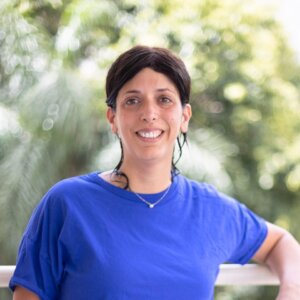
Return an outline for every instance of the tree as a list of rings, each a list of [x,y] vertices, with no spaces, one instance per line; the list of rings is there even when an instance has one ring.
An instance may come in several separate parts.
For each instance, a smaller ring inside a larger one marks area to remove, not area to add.
[[[148,1],[125,0],[84,1],[22,0],[18,1],[2,1],[0,19],[0,99],[1,107],[15,116],[15,126],[0,132],[0,179],[2,183],[0,194],[0,236],[1,252],[4,264],[13,264],[19,240],[30,213],[42,195],[55,182],[62,178],[89,171],[99,164],[100,168],[112,166],[118,154],[111,151],[115,141],[108,132],[104,116],[105,106],[104,81],[108,66],[121,52],[137,43],[163,46],[171,48],[183,58],[190,71],[193,82],[192,104],[193,116],[190,133],[190,150],[185,151],[181,171],[199,180],[207,180],[246,203],[251,208],[267,219],[289,229],[300,240],[298,216],[300,211],[299,194],[300,186],[299,125],[299,68],[279,25],[274,19],[271,10],[264,10],[255,2],[206,0],[202,1],[188,0],[183,8],[181,1],[160,0]],[[246,294],[240,290],[219,289],[217,295],[218,300],[231,292],[231,299],[271,299],[276,291],[272,289],[252,289]],[[198,162],[198,168],[187,168],[191,159]]]

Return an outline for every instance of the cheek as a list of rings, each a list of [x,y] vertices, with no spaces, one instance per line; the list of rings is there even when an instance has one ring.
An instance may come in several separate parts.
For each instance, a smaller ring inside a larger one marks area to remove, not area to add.
[[[176,131],[176,134],[179,134],[182,121],[181,116],[181,115],[179,116],[173,116],[169,118],[169,123],[171,130]]]
[[[121,114],[120,114],[116,120],[116,126],[120,135],[126,134],[126,131],[130,130],[133,126],[132,127],[132,122],[133,118],[132,117],[127,115],[125,116]]]

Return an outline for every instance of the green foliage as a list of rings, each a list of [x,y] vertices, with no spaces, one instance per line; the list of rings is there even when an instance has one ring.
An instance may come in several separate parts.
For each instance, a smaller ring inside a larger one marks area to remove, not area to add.
[[[264,10],[258,2],[204,0],[206,1],[187,0],[184,6],[180,0],[124,0],[83,1],[75,0],[17,0],[0,2],[0,145],[0,223],[1,264],[14,264],[19,239],[32,210],[46,190],[59,179],[93,169],[113,167],[118,158],[117,145],[110,134],[104,118],[105,106],[104,82],[108,66],[123,51],[136,44],[158,45],[171,48],[183,58],[187,65],[193,81],[192,99],[193,115],[190,131],[190,148],[186,149],[180,165],[182,172],[198,180],[206,180],[236,197],[267,219],[289,229],[300,240],[299,222],[300,204],[300,127],[299,66],[271,9]],[[273,299],[275,291],[271,288],[233,289],[219,288],[216,299],[250,299]]]

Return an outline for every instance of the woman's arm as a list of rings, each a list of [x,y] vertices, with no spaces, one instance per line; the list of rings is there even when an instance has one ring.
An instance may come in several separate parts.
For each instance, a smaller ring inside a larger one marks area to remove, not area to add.
[[[40,298],[35,294],[27,289],[20,286],[16,286],[16,287],[13,294],[13,300],[39,300]]]
[[[270,269],[278,275],[280,282],[280,288],[277,300],[296,300],[300,299],[300,247],[298,243],[290,233],[283,229],[271,223],[267,223],[268,229],[268,234],[266,239],[253,258],[256,261],[260,263],[264,263],[270,267]]]

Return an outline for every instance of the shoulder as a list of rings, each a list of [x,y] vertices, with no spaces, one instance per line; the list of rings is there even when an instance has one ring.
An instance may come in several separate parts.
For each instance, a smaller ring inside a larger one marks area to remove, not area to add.
[[[178,183],[179,187],[182,192],[187,193],[192,193],[193,196],[197,196],[201,197],[202,200],[217,201],[223,201],[226,203],[232,204],[236,202],[236,200],[226,195],[221,192],[214,186],[210,184],[205,182],[201,182],[187,178],[187,177],[180,175],[179,174]]]
[[[54,184],[44,195],[39,203],[37,207],[38,210],[51,209],[58,209],[58,208],[62,209],[69,205],[69,204],[74,203],[77,199],[81,199],[86,198],[88,193],[92,190],[95,185],[91,179],[93,173],[89,174],[81,175],[63,179]]]
[[[185,190],[189,190],[192,189],[192,191],[202,194],[204,196],[209,196],[216,195],[217,191],[215,187],[214,186],[204,182],[200,182],[189,178],[183,175],[177,175],[178,179],[178,186],[183,189]]]
[[[31,235],[35,235],[36,231],[39,227],[43,226],[42,224],[48,223],[56,226],[57,227],[62,226],[63,223],[67,215],[72,211],[78,209],[78,205],[75,203],[79,203],[81,198],[83,202],[88,197],[86,191],[90,189],[89,186],[93,184],[89,180],[89,174],[63,179],[59,181],[50,188],[44,195],[35,208],[32,214],[29,222],[27,228],[26,232],[32,230]]]
[[[53,185],[49,190],[52,193],[60,193],[66,191],[71,191],[78,188],[82,188],[90,183],[89,176],[90,178],[91,174],[83,174],[85,175],[80,175],[63,179],[62,179]]]
[[[220,214],[220,217],[227,215],[234,215],[238,214],[240,210],[246,208],[243,204],[234,198],[225,194],[212,185],[208,183],[203,182],[199,182],[180,175],[178,182],[180,193],[185,199],[190,199],[193,205],[206,210],[212,211],[214,215]]]
[[[93,182],[92,177],[96,174],[92,173],[89,173],[91,174],[87,174],[66,178],[61,180],[56,183],[48,190],[47,195],[51,196],[52,197],[59,197],[64,195],[75,194],[83,190],[87,190],[95,185]]]

